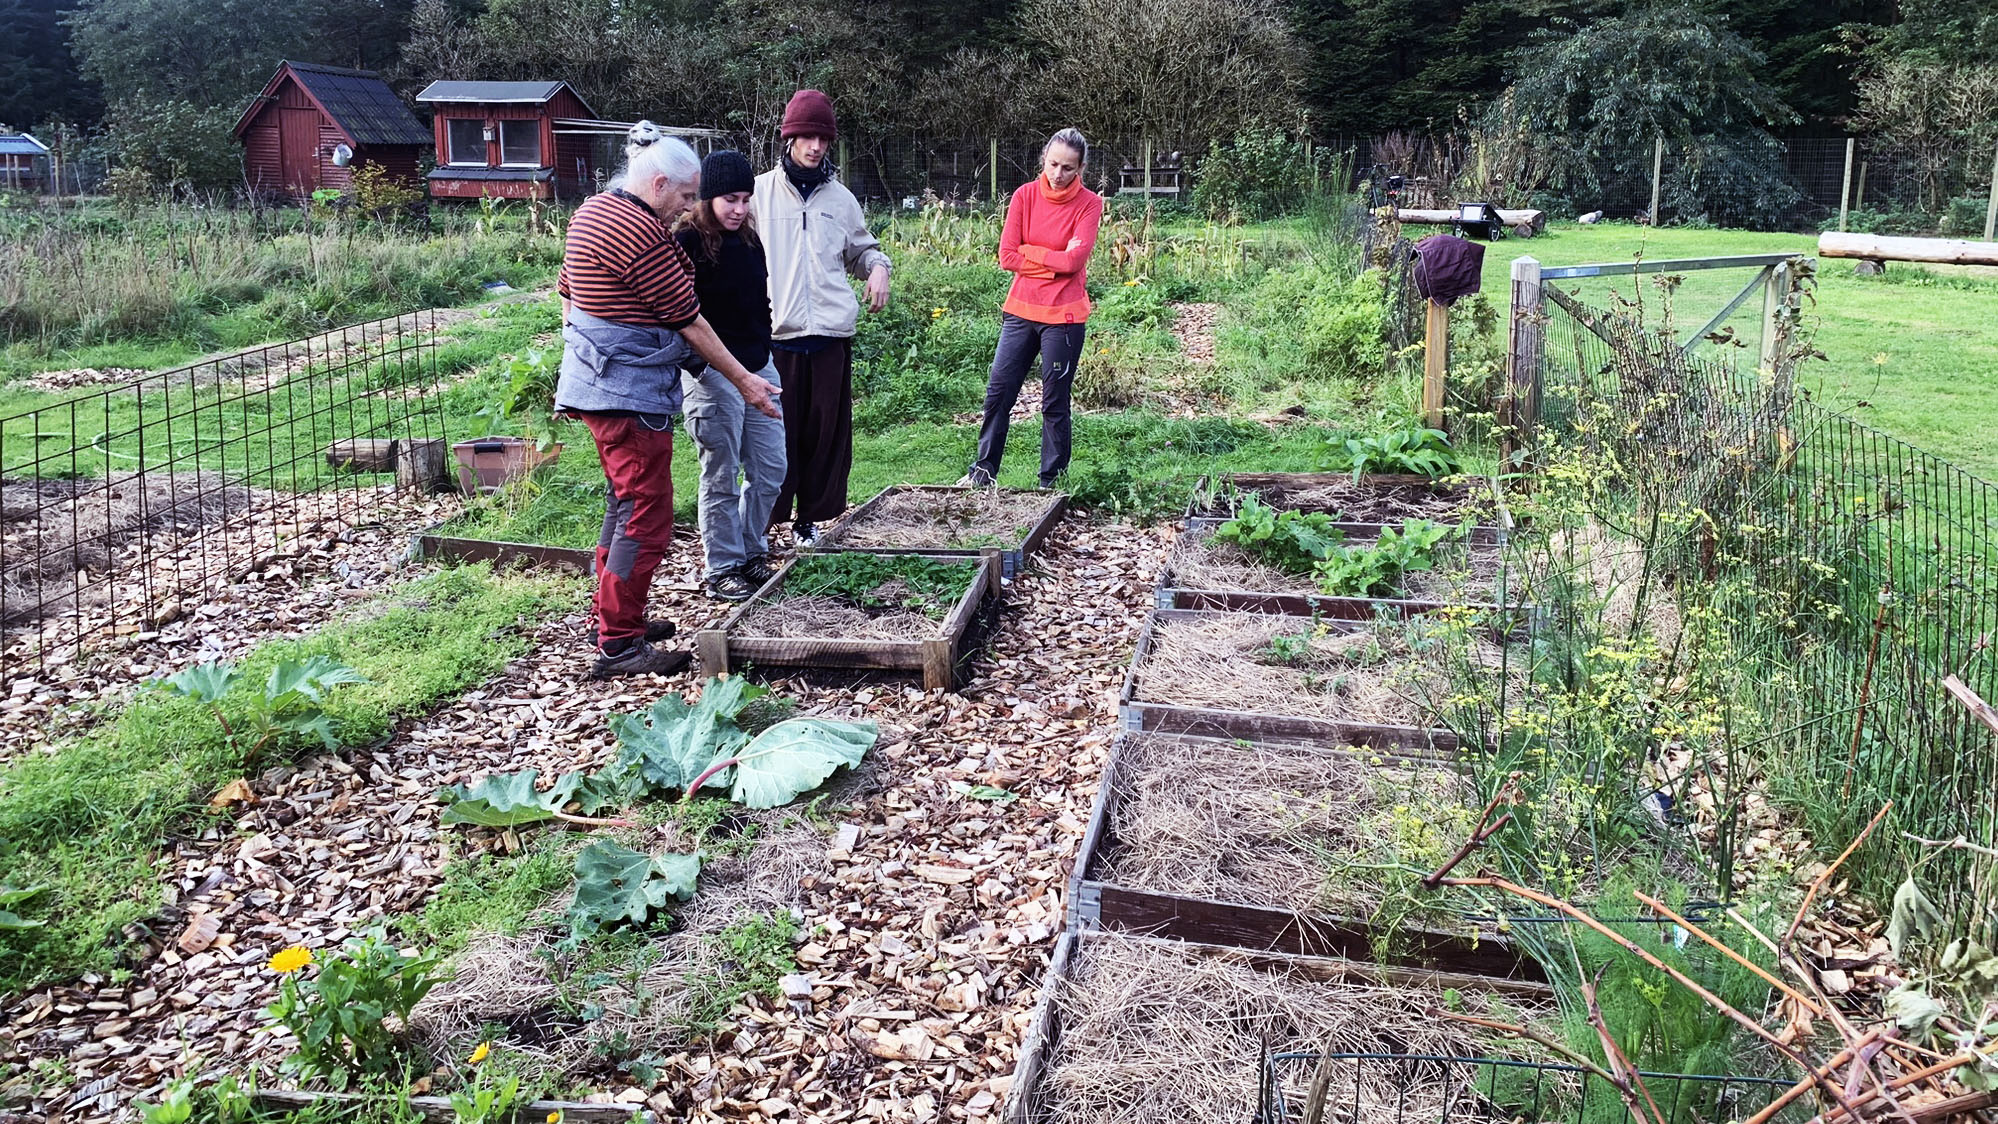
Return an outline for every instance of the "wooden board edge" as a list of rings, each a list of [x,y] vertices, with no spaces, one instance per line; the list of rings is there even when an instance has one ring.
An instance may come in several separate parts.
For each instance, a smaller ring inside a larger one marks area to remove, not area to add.
[[[518,1124],[539,1124],[557,1113],[563,1121],[576,1121],[588,1124],[631,1121],[643,1104],[604,1104],[564,1101],[535,1100],[514,1106],[508,1118]],[[405,1103],[403,1097],[324,1091],[271,1090],[258,1089],[252,1095],[252,1100],[265,1107],[281,1111],[294,1111],[325,1103],[352,1105],[388,1105]],[[459,1118],[448,1096],[408,1096],[406,1104],[428,1120],[449,1123]]]
[[[414,536],[413,553],[416,558],[463,562],[491,562],[497,565],[516,565],[571,567],[587,575],[595,564],[595,551],[538,544],[468,538],[421,532]]]
[[[1423,727],[1368,723],[1259,712],[1190,707],[1132,699],[1122,708],[1135,719],[1137,732],[1328,746],[1364,745],[1386,759],[1421,764],[1455,764],[1460,761],[1461,739],[1456,732],[1443,727]]]
[[[1052,501],[1035,524],[1030,529],[1018,550],[1020,565],[1024,566],[1026,560],[1037,552],[1042,544],[1051,534],[1066,512],[1070,498],[1064,493],[1055,493]]]

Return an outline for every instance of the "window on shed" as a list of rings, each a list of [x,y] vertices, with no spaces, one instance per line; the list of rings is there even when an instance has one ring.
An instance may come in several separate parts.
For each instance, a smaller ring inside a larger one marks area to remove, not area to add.
[[[501,163],[505,165],[541,166],[540,122],[536,120],[503,120],[498,123],[501,154]]]
[[[487,166],[487,146],[484,137],[484,121],[477,119],[447,119],[447,136],[449,147],[448,164]]]

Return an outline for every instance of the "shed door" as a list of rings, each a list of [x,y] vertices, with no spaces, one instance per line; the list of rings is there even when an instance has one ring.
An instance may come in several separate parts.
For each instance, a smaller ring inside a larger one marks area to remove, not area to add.
[[[280,107],[280,154],[286,188],[301,194],[309,193],[317,187],[319,115],[315,108]]]

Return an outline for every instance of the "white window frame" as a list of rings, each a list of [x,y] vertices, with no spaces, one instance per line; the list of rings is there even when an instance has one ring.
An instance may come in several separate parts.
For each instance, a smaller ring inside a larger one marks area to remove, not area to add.
[[[488,167],[488,142],[483,139],[487,124],[483,119],[471,118],[446,117],[447,166],[472,167]],[[453,127],[461,123],[468,124],[477,128],[481,134],[478,144],[478,158],[469,160],[459,158]]]
[[[500,166],[505,167],[538,168],[544,166],[541,150],[540,120],[536,117],[527,119],[500,119],[497,123],[497,134],[501,158]],[[506,147],[506,132],[510,126],[518,128],[527,128],[532,130],[536,158],[530,162],[507,161],[505,157]]]

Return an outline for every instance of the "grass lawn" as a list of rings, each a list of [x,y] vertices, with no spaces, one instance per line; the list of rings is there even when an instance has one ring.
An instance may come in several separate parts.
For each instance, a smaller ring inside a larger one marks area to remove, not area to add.
[[[1998,480],[1998,335],[1992,317],[1998,282],[1993,270],[1892,263],[1884,277],[1859,277],[1846,259],[1821,259],[1814,300],[1806,309],[1805,326],[1829,361],[1806,368],[1807,384],[1821,401],[1989,480]],[[1484,270],[1484,290],[1501,306],[1507,298],[1511,260],[1527,254],[1549,266],[1626,261],[1639,254],[1651,259],[1787,252],[1816,256],[1815,236],[1718,230],[1652,229],[1625,224],[1553,224],[1543,238],[1506,240],[1488,247]],[[1749,280],[1749,271],[1732,269],[1688,273],[1673,301],[1673,323],[1684,332],[1696,328]],[[1636,286],[1626,277],[1572,282],[1591,303],[1602,305],[1610,292],[1643,299],[1654,323],[1661,297],[1650,277]],[[1759,336],[1760,301],[1752,298],[1728,323],[1752,344]]]

